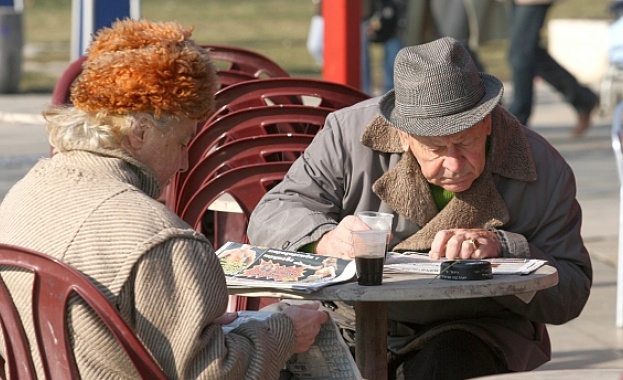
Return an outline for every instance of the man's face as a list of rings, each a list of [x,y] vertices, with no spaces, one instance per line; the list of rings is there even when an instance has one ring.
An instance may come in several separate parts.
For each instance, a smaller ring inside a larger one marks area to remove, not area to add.
[[[402,145],[405,150],[410,149],[420,165],[424,177],[431,183],[453,192],[459,192],[469,189],[473,182],[483,172],[485,164],[485,147],[487,138],[491,133],[491,116],[487,115],[483,120],[466,130],[453,135],[438,137],[429,137],[413,136],[403,131],[399,131]]]

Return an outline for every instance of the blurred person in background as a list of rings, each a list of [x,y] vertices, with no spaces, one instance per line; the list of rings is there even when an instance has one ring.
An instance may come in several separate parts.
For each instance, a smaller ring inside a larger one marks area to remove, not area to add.
[[[511,8],[511,29],[508,50],[508,62],[512,71],[513,98],[508,110],[515,115],[522,124],[528,125],[533,106],[534,90],[534,79],[538,76],[555,88],[575,110],[577,114],[577,122],[572,131],[572,136],[577,137],[581,136],[587,131],[591,124],[591,115],[598,105],[600,98],[589,88],[579,83],[577,79],[554,59],[541,43],[541,31],[544,25],[546,18],[554,0],[513,0]]]
[[[382,94],[394,88],[393,69],[395,58],[399,51],[404,45],[403,41],[406,21],[407,0],[362,0],[362,12],[361,51],[362,55],[361,66],[361,80],[362,90],[373,96],[376,90],[373,72],[373,61],[370,53],[372,45],[380,45],[382,52],[380,67],[382,84],[379,89]]]
[[[479,71],[484,71],[484,66],[478,55],[478,48],[481,44],[496,40],[501,40],[508,37],[508,6],[505,1],[493,0],[429,0],[425,1],[408,1],[406,9],[406,25],[403,39],[406,47],[424,43],[443,37],[451,37],[457,40],[466,48]]]

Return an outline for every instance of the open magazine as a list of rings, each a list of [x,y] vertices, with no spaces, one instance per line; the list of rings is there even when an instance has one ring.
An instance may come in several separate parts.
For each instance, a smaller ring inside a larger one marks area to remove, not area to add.
[[[228,242],[216,251],[226,276],[228,287],[238,286],[245,287],[276,288],[305,293],[309,293],[326,286],[333,284],[349,281],[355,278],[355,262],[334,257],[301,252],[294,252],[234,242]]]
[[[409,273],[432,274],[439,274],[441,270],[441,264],[444,260],[437,260],[429,258],[427,253],[412,252],[402,253],[392,252],[388,252],[384,269],[384,273]],[[526,275],[535,271],[543,265],[548,264],[546,260],[523,258],[487,258],[482,260],[491,262],[492,270],[492,275],[506,275],[511,274]]]
[[[336,324],[330,316],[329,320],[322,325],[314,343],[307,352],[292,355],[286,364],[286,369],[298,379],[303,380],[324,380],[328,379],[341,380],[362,380],[362,377],[350,352],[340,333]],[[251,311],[238,311],[239,317],[230,324],[222,326],[226,333],[251,319],[263,320],[271,316],[273,312]]]

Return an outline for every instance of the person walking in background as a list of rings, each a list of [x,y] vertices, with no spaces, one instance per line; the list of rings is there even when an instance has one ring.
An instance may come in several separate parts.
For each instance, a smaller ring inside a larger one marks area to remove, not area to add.
[[[362,0],[361,5],[362,18],[360,35],[361,43],[361,89],[368,94],[373,94],[376,90],[374,81],[373,68],[370,52],[371,44],[381,44],[383,48],[383,53],[381,65],[382,73],[382,86],[380,90],[384,93],[393,88],[393,68],[394,60],[399,50],[404,46],[401,37],[405,22],[404,18],[405,0]],[[324,21],[321,10],[321,0],[312,0],[317,6],[317,12],[312,18],[306,44],[307,50],[319,66],[323,66],[323,53]]]
[[[394,87],[393,70],[395,57],[404,45],[403,38],[405,19],[405,10],[406,4],[404,0],[362,0],[362,7],[361,54],[362,54],[361,79],[362,90],[372,96],[375,90],[371,63],[370,48],[372,43],[381,44],[383,49],[383,53],[381,65],[382,77],[381,93],[386,93]]]
[[[428,0],[424,1],[408,1],[405,12],[405,25],[403,35],[403,41],[405,46],[419,45],[443,37],[451,37],[457,40],[466,48],[479,71],[484,71],[484,66],[480,60],[477,52],[479,45],[496,40],[508,39],[508,29],[509,7],[507,2],[496,0]]]
[[[383,94],[394,88],[393,67],[396,55],[402,47],[422,44],[443,37],[452,37],[459,41],[467,50],[480,71],[484,71],[484,66],[477,55],[477,46],[482,43],[497,39],[508,38],[508,12],[506,3],[496,0],[433,0],[419,1],[397,0],[362,0],[361,5],[362,16],[361,35],[361,89],[371,95]],[[317,8],[316,14],[312,17],[306,45],[308,51],[318,65],[322,66],[324,28],[320,0],[312,0]],[[374,44],[382,46],[381,69],[381,85],[376,89],[373,60],[370,51]]]
[[[464,1],[448,0],[435,0],[429,2],[430,11],[435,32],[436,38],[447,37],[451,37],[459,41],[466,49],[480,72],[484,72],[484,66],[479,58],[477,51],[470,46],[470,23],[466,6]]]
[[[608,35],[608,59],[610,64],[614,65],[619,69],[623,68],[623,0],[612,1],[609,7],[609,9],[615,21],[609,26]]]
[[[321,9],[321,0],[311,0],[316,6],[316,13],[312,16],[306,42],[306,48],[318,66],[322,67],[323,63],[323,50],[324,28],[324,21]]]
[[[592,90],[578,82],[576,78],[557,62],[540,43],[540,33],[553,0],[514,0],[511,9],[511,28],[508,52],[508,61],[512,71],[513,99],[509,107],[510,112],[516,116],[522,124],[527,125],[532,111],[534,92],[534,79],[537,75],[554,87],[576,111],[578,116],[577,123],[572,131],[572,135],[578,137],[584,134],[590,126],[590,118],[599,101],[598,97]]]

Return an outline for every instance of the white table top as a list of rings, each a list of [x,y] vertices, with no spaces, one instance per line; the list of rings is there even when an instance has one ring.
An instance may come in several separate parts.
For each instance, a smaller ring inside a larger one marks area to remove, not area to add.
[[[214,211],[226,212],[239,213],[243,213],[243,212],[239,205],[229,193],[224,193],[209,206],[208,209]]]

